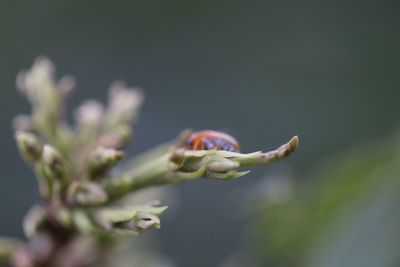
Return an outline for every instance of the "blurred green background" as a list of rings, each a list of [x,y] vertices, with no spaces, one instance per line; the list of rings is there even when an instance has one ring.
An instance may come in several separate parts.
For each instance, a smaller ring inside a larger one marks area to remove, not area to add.
[[[374,149],[346,156],[348,164],[361,164],[358,169],[333,175],[350,146],[380,147],[379,138],[394,134],[398,130],[400,39],[400,1],[208,1],[159,0],[137,1],[12,1],[2,0],[0,4],[0,107],[1,147],[0,226],[0,235],[22,236],[21,221],[32,202],[37,200],[35,180],[29,169],[19,159],[12,137],[11,125],[14,114],[29,112],[29,106],[15,91],[14,80],[19,69],[29,67],[38,55],[45,54],[56,63],[59,73],[70,73],[78,79],[78,89],[69,103],[71,108],[87,98],[105,100],[108,84],[120,77],[130,85],[142,87],[147,97],[136,131],[136,136],[128,151],[133,155],[174,137],[183,128],[203,129],[208,128],[227,131],[239,139],[244,152],[273,148],[297,133],[301,139],[301,147],[291,158],[270,168],[256,169],[252,175],[229,183],[202,181],[186,184],[177,188],[177,201],[165,219],[161,230],[152,234],[158,241],[159,250],[172,259],[176,266],[235,266],[228,261],[239,250],[260,250],[254,264],[273,266],[296,266],[302,261],[296,246],[288,248],[274,241],[278,232],[270,221],[273,214],[279,225],[288,224],[287,229],[310,222],[296,217],[285,218],[297,204],[310,218],[314,207],[309,204],[320,200],[318,183],[311,182],[329,172],[325,180],[341,178],[335,186],[325,186],[323,190],[360,185],[351,183],[353,177],[365,177],[359,172],[378,161],[386,163],[381,157],[370,158],[362,165],[359,158],[363,155],[375,155]],[[290,200],[270,216],[268,207],[261,208],[246,220],[246,200],[263,176],[293,176],[303,195],[310,195],[306,201],[301,197]],[[389,266],[366,260],[364,265],[350,264],[353,259],[375,255],[369,250],[349,249],[349,261],[326,262],[326,266]],[[331,157],[332,153],[338,155],[320,175],[308,175],[323,158]],[[309,252],[325,259],[342,257],[325,254],[334,249],[326,249],[321,252]],[[289,235],[288,244],[300,243],[299,247],[305,247],[307,242]],[[397,236],[399,229],[382,226],[389,236]],[[310,266],[323,266],[316,260],[308,260]],[[361,202],[367,205],[373,198],[368,196]],[[393,243],[389,242],[381,246],[393,249]],[[250,224],[259,230],[247,230]],[[294,260],[282,263],[283,257]],[[299,227],[299,232],[312,231]],[[356,227],[360,221],[354,220],[352,225]],[[377,179],[383,183],[390,183],[385,179]],[[394,169],[390,177],[398,173]],[[320,221],[311,219],[312,224]],[[361,243],[373,242],[367,239]]]

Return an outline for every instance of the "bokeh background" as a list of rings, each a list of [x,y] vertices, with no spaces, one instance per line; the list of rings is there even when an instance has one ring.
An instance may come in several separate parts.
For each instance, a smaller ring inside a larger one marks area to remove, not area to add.
[[[15,76],[20,69],[29,67],[38,55],[47,55],[57,64],[59,74],[70,73],[76,77],[79,87],[69,103],[70,108],[89,98],[105,100],[108,85],[115,79],[124,79],[129,85],[143,87],[146,99],[136,130],[135,139],[127,150],[131,156],[173,138],[184,128],[202,129],[207,128],[227,131],[239,139],[244,152],[274,148],[295,134],[300,135],[301,147],[291,158],[273,166],[254,170],[251,175],[229,183],[198,181],[176,187],[172,210],[164,221],[161,230],[151,234],[159,251],[170,258],[177,267],[234,266],[244,257],[252,258],[254,265],[285,266],[278,257],[294,259],[289,266],[299,265],[298,256],[282,253],[268,254],[268,248],[276,246],[276,251],[286,250],[285,246],[272,242],[268,237],[281,230],[269,227],[268,208],[251,209],[264,203],[249,197],[264,177],[291,177],[300,188],[317,191],[309,174],[325,159],[337,155],[327,172],[334,173],[336,164],[351,147],[381,147],[381,138],[395,135],[399,127],[400,2],[396,1],[298,1],[294,0],[274,1],[186,1],[180,0],[116,1],[0,1],[0,144],[1,150],[0,235],[22,236],[21,220],[33,201],[37,200],[35,180],[29,169],[22,164],[14,145],[11,127],[14,114],[29,112],[29,106],[15,91]],[[328,262],[330,249],[309,253],[320,256],[317,266],[361,266],[389,266],[369,260],[367,265],[358,265],[352,260],[374,254],[369,250],[349,250],[349,262]],[[379,154],[372,149],[347,156],[349,162],[357,162],[358,157]],[[305,221],[290,216],[288,229]],[[359,169],[341,176],[350,178],[364,170],[363,164]],[[385,236],[398,236],[400,231],[393,227]],[[346,178],[337,188],[347,188]],[[391,249],[395,243],[381,244]],[[400,206],[390,202],[394,211]],[[353,221],[352,227],[357,229],[358,221]],[[307,202],[319,201],[317,196]],[[391,229],[385,224],[378,226]]]

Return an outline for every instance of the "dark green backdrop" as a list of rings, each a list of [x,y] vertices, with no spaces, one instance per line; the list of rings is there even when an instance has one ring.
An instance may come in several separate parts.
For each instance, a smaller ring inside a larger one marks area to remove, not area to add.
[[[398,1],[300,1],[296,0],[256,1],[187,1],[182,0],[112,1],[30,1],[11,1],[1,0],[0,5],[0,144],[1,148],[0,235],[22,235],[21,220],[31,203],[37,198],[34,178],[28,168],[21,164],[12,139],[11,122],[15,114],[30,111],[27,104],[14,90],[14,79],[18,70],[29,66],[37,55],[44,54],[54,60],[60,73],[71,73],[78,79],[78,90],[70,102],[72,107],[89,97],[105,100],[107,86],[117,77],[144,88],[146,100],[137,129],[136,139],[129,149],[131,155],[174,137],[182,128],[191,127],[197,129],[209,128],[227,130],[240,140],[244,151],[272,148],[297,133],[301,139],[300,149],[293,157],[269,170],[299,173],[311,168],[321,157],[355,144],[366,144],[369,140],[394,132],[398,129],[399,103],[400,18]],[[240,207],[242,196],[268,169],[259,169],[251,176],[229,183],[199,181],[179,187],[179,205],[155,235],[160,238],[160,250],[172,258],[179,267],[215,266],[240,247],[244,224],[237,214]]]

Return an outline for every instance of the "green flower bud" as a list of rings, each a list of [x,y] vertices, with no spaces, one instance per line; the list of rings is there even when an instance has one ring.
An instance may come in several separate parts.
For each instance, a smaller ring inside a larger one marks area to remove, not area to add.
[[[89,163],[88,170],[92,177],[96,177],[102,174],[114,166],[123,158],[124,154],[122,151],[117,150],[110,148],[98,147],[89,157]]]
[[[111,121],[125,124],[130,122],[134,120],[142,103],[144,98],[143,94],[140,90],[128,88],[123,82],[117,81],[110,86],[110,91],[109,95],[110,101],[110,106],[109,113]]]
[[[28,132],[16,132],[15,137],[21,156],[27,161],[31,163],[34,163],[40,159],[42,153],[43,145],[39,139],[33,134]]]
[[[216,156],[214,161],[213,159],[212,162],[207,165],[207,167],[208,171],[220,173],[223,173],[237,169],[240,165],[238,162],[231,160],[227,158],[217,157]]]
[[[91,128],[96,131],[103,117],[104,113],[104,109],[103,105],[99,102],[94,100],[89,100],[85,102],[76,110],[75,115],[75,119],[78,125],[81,129],[86,128]]]
[[[72,204],[83,205],[99,205],[104,203],[109,199],[106,193],[99,184],[91,182],[87,182],[83,181],[82,182],[74,181],[69,187],[67,195],[68,202]]]
[[[140,206],[136,207],[132,207],[120,208],[118,207],[99,210],[96,215],[97,221],[101,226],[105,230],[111,233],[122,234],[130,234],[137,235],[143,231],[148,229],[160,227],[160,221],[159,216],[168,208],[166,207]]]
[[[63,159],[61,155],[56,149],[49,145],[44,145],[43,149],[42,158],[44,170],[46,175],[48,179],[61,179],[61,180],[65,179],[66,175],[64,163]]]

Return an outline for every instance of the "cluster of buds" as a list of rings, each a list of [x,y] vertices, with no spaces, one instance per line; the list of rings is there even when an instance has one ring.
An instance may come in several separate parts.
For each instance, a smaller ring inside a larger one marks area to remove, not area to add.
[[[297,137],[292,138],[289,142],[270,152],[256,152],[248,154],[217,150],[202,150],[194,151],[185,146],[190,131],[184,131],[178,139],[133,159],[123,166],[111,171],[124,156],[122,148],[133,135],[132,128],[144,97],[140,90],[128,88],[121,82],[116,82],[111,85],[108,106],[92,99],[84,103],[75,110],[75,122],[73,126],[69,125],[64,117],[64,102],[75,86],[74,79],[69,76],[62,77],[58,82],[55,78],[55,68],[47,58],[38,58],[30,70],[21,72],[17,78],[17,87],[32,105],[32,115],[18,115],[14,124],[16,131],[15,138],[22,157],[35,171],[42,200],[40,204],[33,207],[25,218],[24,227],[28,242],[7,242],[4,246],[0,241],[0,256],[18,267],[63,266],[77,267],[82,266],[94,266],[101,257],[102,251],[106,246],[99,245],[117,235],[138,234],[148,229],[160,227],[160,216],[167,208],[154,203],[142,205],[123,202],[125,197],[147,187],[179,183],[200,178],[227,180],[245,175],[250,171],[240,171],[240,168],[255,165],[263,165],[287,156],[296,149],[298,142]],[[83,246],[90,252],[91,258],[73,249],[74,246]],[[70,264],[65,263],[65,257],[71,258]]]

